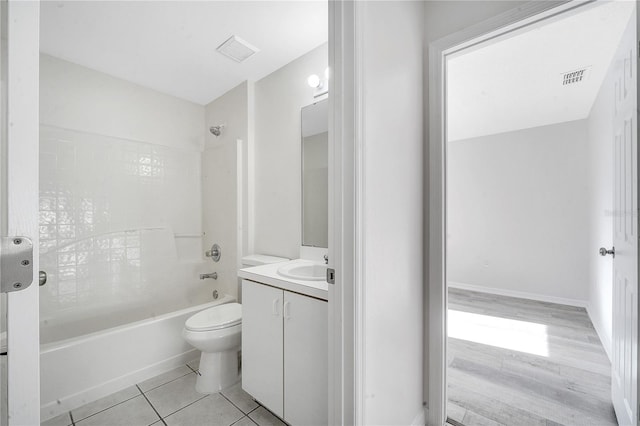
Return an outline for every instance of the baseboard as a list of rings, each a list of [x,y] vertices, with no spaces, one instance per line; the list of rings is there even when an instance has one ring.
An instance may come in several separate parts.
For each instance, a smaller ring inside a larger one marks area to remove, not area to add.
[[[171,370],[192,361],[197,358],[199,351],[193,349],[165,360],[132,372],[96,386],[71,395],[65,396],[55,401],[48,402],[41,406],[41,423],[66,412],[76,409],[89,402],[94,401],[158,375]]]
[[[612,362],[612,356],[611,352],[612,348],[612,343],[609,339],[605,339],[606,333],[605,335],[598,321],[594,321],[594,317],[591,313],[590,305],[588,304],[586,308],[587,313],[596,332],[605,351],[610,362]]]
[[[558,297],[526,292],[496,288],[450,281],[447,286],[449,287],[492,294],[503,296],[520,298],[558,304],[585,308],[586,309],[588,305],[588,301],[584,300]]]

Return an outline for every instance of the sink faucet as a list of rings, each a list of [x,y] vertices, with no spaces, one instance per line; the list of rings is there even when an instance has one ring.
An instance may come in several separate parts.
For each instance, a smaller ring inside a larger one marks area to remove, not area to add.
[[[200,279],[203,280],[208,278],[215,279],[213,280],[217,279],[217,272],[212,272],[214,273],[210,273],[200,274]]]

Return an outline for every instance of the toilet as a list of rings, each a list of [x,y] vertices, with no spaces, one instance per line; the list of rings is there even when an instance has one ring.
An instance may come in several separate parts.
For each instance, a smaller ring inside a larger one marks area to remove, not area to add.
[[[209,308],[199,312],[187,319],[183,328],[182,335],[186,342],[201,351],[199,374],[196,383],[196,391],[205,394],[215,393],[230,387],[240,381],[240,365],[242,306],[238,303],[228,303]],[[248,267],[280,262],[290,260],[285,258],[255,254],[241,258],[243,267]]]
[[[238,361],[241,344],[241,332],[242,306],[238,303],[229,303],[210,308],[199,312],[187,319],[182,334],[183,338],[190,344],[201,351],[199,370],[200,374],[197,378],[196,385],[196,391],[205,394],[215,393],[234,385],[240,381],[239,361]]]

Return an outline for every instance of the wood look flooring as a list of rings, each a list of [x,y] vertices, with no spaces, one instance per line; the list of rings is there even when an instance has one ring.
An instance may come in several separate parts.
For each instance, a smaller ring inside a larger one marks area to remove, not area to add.
[[[448,396],[447,413],[450,418],[467,426],[486,425],[534,425],[551,426],[559,425],[600,426],[617,425],[610,394],[610,363],[585,309],[576,307],[449,288],[450,334],[448,338]],[[451,323],[451,318],[458,322],[458,327]],[[502,334],[507,341],[499,341]]]

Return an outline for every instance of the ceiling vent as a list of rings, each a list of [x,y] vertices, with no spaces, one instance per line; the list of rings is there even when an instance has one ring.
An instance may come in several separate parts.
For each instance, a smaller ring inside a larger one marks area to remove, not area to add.
[[[259,51],[260,50],[240,38],[234,35],[232,36],[219,46],[216,50],[220,53],[237,62],[241,63]]]
[[[563,73],[562,76],[562,85],[565,86],[574,84],[579,83],[586,80],[588,76],[591,67],[583,68]]]

